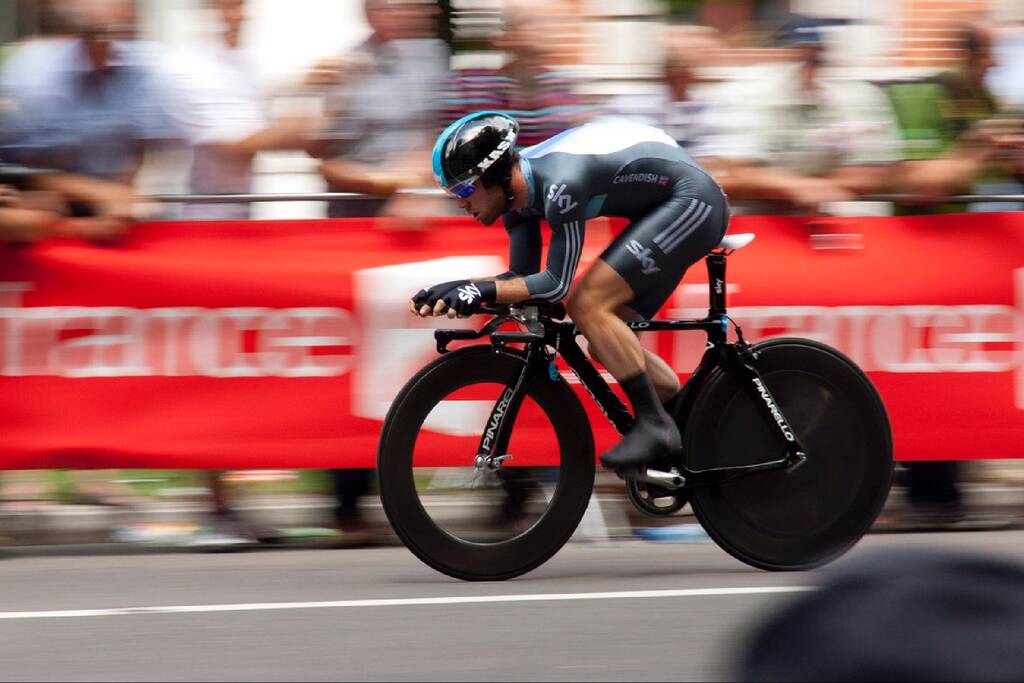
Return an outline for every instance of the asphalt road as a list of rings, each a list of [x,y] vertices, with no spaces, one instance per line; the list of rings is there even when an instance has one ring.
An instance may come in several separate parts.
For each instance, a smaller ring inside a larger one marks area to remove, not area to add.
[[[463,584],[433,572],[402,548],[354,550],[295,550],[218,554],[168,553],[145,555],[13,557],[0,560],[0,680],[630,680],[728,680],[732,664],[750,627],[804,588],[816,586],[832,568],[803,573],[765,573],[740,564],[712,544],[658,544],[630,541],[608,544],[573,544],[532,574],[505,583]],[[912,546],[973,550],[1024,560],[1024,530],[982,533],[871,535],[835,566],[878,549]]]

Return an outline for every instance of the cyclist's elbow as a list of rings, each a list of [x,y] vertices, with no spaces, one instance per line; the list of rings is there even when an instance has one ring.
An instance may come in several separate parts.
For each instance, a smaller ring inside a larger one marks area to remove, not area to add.
[[[563,300],[568,294],[570,281],[560,277],[554,272],[547,270],[540,274],[537,282],[538,286],[531,288],[531,295],[533,299],[550,303],[557,303]]]

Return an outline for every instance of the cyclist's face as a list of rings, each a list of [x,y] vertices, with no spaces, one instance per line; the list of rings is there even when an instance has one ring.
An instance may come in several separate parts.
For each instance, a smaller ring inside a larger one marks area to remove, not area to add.
[[[457,199],[457,205],[480,223],[484,225],[491,225],[500,217],[505,203],[504,190],[497,186],[489,188],[483,187],[479,178],[475,183],[476,190],[468,198]]]

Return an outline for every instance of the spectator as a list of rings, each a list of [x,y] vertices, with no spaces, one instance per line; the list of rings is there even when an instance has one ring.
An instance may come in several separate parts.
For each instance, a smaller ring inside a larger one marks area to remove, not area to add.
[[[448,70],[448,52],[443,42],[432,36],[437,8],[435,3],[418,0],[365,0],[365,13],[373,34],[344,58],[321,63],[306,82],[326,88],[327,123],[310,147],[310,153],[323,160],[320,171],[331,191],[361,193],[375,196],[368,199],[329,202],[329,217],[373,216],[379,214],[397,190],[408,187],[421,187],[430,183],[429,151],[432,140],[436,91]]]
[[[492,110],[504,111],[514,116],[521,125],[516,144],[521,148],[539,144],[570,128],[584,124],[596,112],[587,98],[579,92],[583,81],[571,73],[553,68],[557,42],[540,38],[557,30],[559,15],[558,2],[541,2],[537,0],[511,0],[505,4],[502,16],[502,29],[492,46],[503,54],[504,62],[500,68],[465,68],[454,71],[444,83],[438,109],[439,118],[434,132],[438,133],[456,120],[475,111]],[[490,522],[498,526],[513,525],[521,520],[532,497],[542,495],[541,484],[558,476],[552,468],[524,467],[503,471],[499,475],[505,494]],[[451,211],[450,204],[441,210]]]
[[[755,79],[728,90],[725,101],[709,118],[716,124],[699,156],[736,204],[745,204],[748,211],[776,213],[808,213],[827,203],[848,200],[877,188],[888,167],[899,159],[900,143],[888,102],[878,89],[859,81],[828,79],[822,73],[826,53],[819,20],[796,15],[780,33],[779,44],[792,52],[795,62],[783,65],[780,73],[767,73],[761,66]]]
[[[60,198],[51,193],[23,192],[18,188],[25,186],[37,171],[7,164],[0,161],[0,244],[5,243],[18,245],[29,244],[52,235],[64,209]],[[0,529],[0,545],[7,543],[9,538]]]
[[[10,140],[6,151],[12,162],[64,171],[39,178],[44,187],[67,196],[73,214],[87,219],[74,222],[80,236],[98,240],[118,238],[134,220],[138,202],[132,186],[146,146],[166,138],[171,128],[161,106],[167,101],[152,71],[145,66],[142,52],[134,42],[134,8],[130,0],[74,0],[58,8],[70,35],[65,39],[30,41],[5,62],[0,85],[9,108],[2,124]]]
[[[433,37],[437,7],[435,3],[412,0],[365,0],[365,13],[373,34],[362,44],[342,59],[323,61],[307,79],[308,84],[326,88],[327,124],[310,146],[309,153],[324,160],[319,168],[330,190],[368,194],[371,198],[329,202],[328,217],[377,216],[396,207],[389,199],[400,188],[426,186],[430,181],[429,153],[436,116],[433,103],[437,87],[448,71],[448,53],[444,43]],[[331,471],[337,503],[336,518],[343,546],[363,546],[373,540],[358,503],[369,491],[374,471],[365,469],[337,469]]]
[[[269,95],[261,89],[254,58],[241,45],[242,28],[247,18],[246,0],[207,0],[207,8],[218,31],[210,43],[192,49],[175,59],[171,79],[174,104],[171,113],[192,151],[188,191],[193,194],[249,194],[252,190],[254,156],[260,152],[283,149],[303,149],[313,126],[309,119],[297,118],[271,122]],[[212,522],[200,542],[207,544],[234,544],[273,539],[274,531],[243,520],[229,504],[229,496],[223,470],[207,470],[205,478],[212,495]],[[185,207],[184,218],[191,220],[244,220],[250,218],[251,202],[193,203]]]
[[[74,0],[52,8],[65,30],[61,37],[24,42],[5,58],[0,77],[0,139],[6,160],[28,166],[53,170],[21,177],[24,182],[14,207],[6,210],[21,219],[22,238],[37,239],[53,234],[105,242],[120,238],[135,220],[139,204],[132,185],[146,146],[165,138],[170,128],[161,108],[165,100],[142,50],[134,41],[135,19],[134,4],[128,0]],[[134,492],[114,485],[109,472],[92,472],[76,477],[77,501],[91,503],[114,503],[134,500]],[[50,220],[55,213],[61,220]]]
[[[828,579],[820,590],[803,595],[757,625],[742,649],[737,681],[1020,681],[1024,675],[1024,633],[1019,626],[1024,617],[1024,569],[1009,561],[975,555],[905,550],[870,554]]]
[[[621,96],[612,100],[607,107],[607,113],[661,128],[692,154],[700,154],[700,144],[711,131],[708,115],[711,108],[698,68],[713,63],[720,44],[714,30],[698,27],[676,27],[669,30],[665,43],[665,55],[662,65],[662,81],[655,92],[638,95]]]
[[[999,127],[981,126],[938,158],[905,161],[903,146],[892,105],[878,87],[862,81],[828,78],[821,72],[827,55],[821,32],[827,21],[795,15],[780,33],[780,44],[790,50],[797,62],[787,66],[779,78],[759,77],[753,88],[742,87],[732,92],[727,104],[709,116],[716,126],[700,155],[735,203],[763,212],[804,213],[820,211],[826,204],[881,192],[943,197],[958,191],[983,169],[996,151],[995,141],[1000,135]]]
[[[586,99],[579,93],[580,79],[551,67],[553,41],[540,39],[550,29],[556,18],[549,5],[535,0],[515,0],[507,4],[503,16],[503,28],[494,46],[505,53],[505,63],[500,69],[468,68],[455,71],[445,83],[439,109],[439,126],[437,132],[464,115],[480,110],[501,110],[515,116],[521,126],[517,144],[525,148],[539,143],[569,128],[584,124],[594,113]]]
[[[172,114],[193,152],[189,178],[189,192],[193,194],[247,194],[252,192],[253,160],[259,152],[288,149],[303,150],[313,129],[313,121],[307,118],[289,118],[277,121],[271,121],[269,94],[262,89],[254,57],[241,46],[242,27],[247,18],[246,0],[206,0],[219,31],[211,42],[176,58],[173,79],[174,106]],[[185,218],[193,220],[243,220],[250,217],[251,203],[197,203],[186,206]]]
[[[782,30],[781,41],[800,61],[781,81],[772,80],[760,94],[745,92],[740,104],[713,119],[730,127],[712,138],[705,151],[715,156],[705,160],[735,203],[745,202],[760,212],[818,213],[830,202],[844,201],[883,191],[939,198],[969,188],[972,180],[985,170],[1017,124],[983,120],[992,113],[991,99],[983,85],[984,74],[990,64],[984,33],[971,38],[979,49],[961,72],[944,74],[938,81],[950,85],[950,98],[942,108],[924,103],[924,112],[945,111],[945,120],[940,127],[950,142],[937,146],[937,156],[928,157],[917,147],[913,158],[905,161],[895,113],[880,89],[863,82],[829,80],[820,73],[826,55],[818,20],[797,16]],[[921,517],[910,524],[1005,524],[1005,520],[963,520],[954,462],[908,464],[908,483],[913,516]]]
[[[1005,103],[1014,99],[1015,93],[1007,91],[1005,84],[992,77],[998,73],[1000,55],[1009,60],[1005,63],[1005,67],[1020,69],[1019,62],[1024,54],[999,44],[1000,35],[993,26],[982,23],[964,25],[961,34],[964,63],[960,68],[943,73],[937,79],[945,94],[945,106],[942,112],[947,131],[956,140],[968,138],[979,129],[1000,125],[1012,124],[1014,120],[1000,121],[992,117],[1006,116]],[[1024,169],[1019,160],[1019,154],[1011,150],[996,154],[992,165],[975,182],[972,191],[979,194],[1021,194],[1020,178]],[[972,204],[971,211],[999,211],[1022,210],[1022,204]],[[995,86],[999,86],[1005,97],[997,96]]]
[[[69,216],[69,201],[65,194],[48,188],[92,187],[89,178],[76,177],[50,170],[30,168],[0,161],[0,242],[15,244],[30,244],[51,237],[81,237],[91,233],[95,220],[88,218],[73,218]]]
[[[934,151],[934,157],[912,162],[924,171],[922,175],[929,177],[928,168],[940,164],[956,163],[943,158],[955,155],[967,162],[956,185],[950,186],[950,193],[971,190],[971,181],[982,175],[989,176],[1000,173],[995,164],[998,145],[993,143],[1003,130],[1011,132],[1016,122],[993,120],[999,111],[996,99],[986,85],[987,74],[995,64],[992,49],[994,33],[991,27],[984,24],[966,24],[961,30],[962,64],[924,83],[890,86],[895,102],[904,104],[898,109],[903,127],[929,131],[934,142],[921,149]],[[910,507],[906,515],[893,523],[895,528],[910,530],[935,529],[985,529],[1006,526],[1010,520],[966,511],[959,483],[964,465],[956,461],[914,461],[905,463],[904,480]],[[961,206],[903,208],[901,212],[919,214],[963,210]],[[915,97],[908,96],[908,92],[921,94]]]

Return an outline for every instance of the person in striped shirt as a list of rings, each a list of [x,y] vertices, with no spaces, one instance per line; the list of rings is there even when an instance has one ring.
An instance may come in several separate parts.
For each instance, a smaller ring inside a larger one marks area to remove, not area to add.
[[[537,144],[569,128],[583,124],[595,113],[587,97],[578,92],[583,80],[568,71],[554,69],[548,65],[556,57],[549,53],[551,42],[539,39],[554,20],[543,4],[531,2],[509,4],[503,15],[503,29],[494,46],[505,54],[506,62],[501,68],[466,68],[453,71],[445,83],[438,103],[439,131],[452,121],[474,112],[488,110],[506,111],[520,123],[518,145],[524,147]]]

